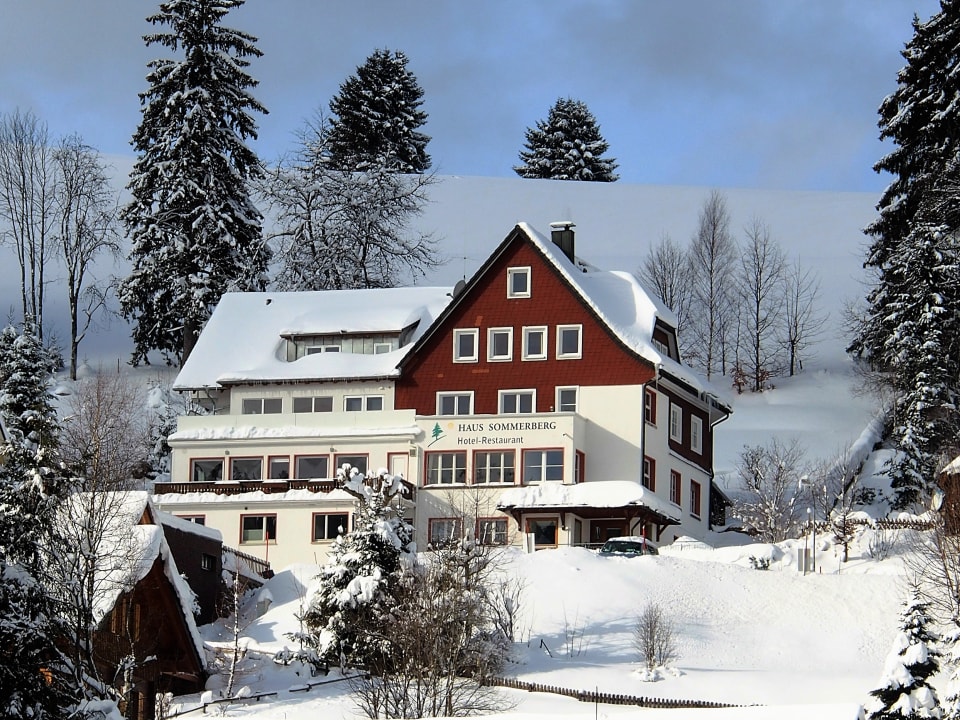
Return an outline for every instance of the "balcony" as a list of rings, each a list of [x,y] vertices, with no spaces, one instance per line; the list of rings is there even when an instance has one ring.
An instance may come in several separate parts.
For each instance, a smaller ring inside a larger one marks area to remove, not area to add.
[[[306,490],[316,493],[329,493],[344,486],[336,479],[323,480],[309,479],[290,479],[288,480],[259,480],[200,482],[158,482],[154,484],[153,493],[160,494],[212,493],[223,496],[239,495],[244,493],[261,492],[268,494],[280,494],[292,490]],[[404,499],[414,502],[416,490],[414,485],[403,479]],[[368,485],[377,482],[376,478],[365,480]]]

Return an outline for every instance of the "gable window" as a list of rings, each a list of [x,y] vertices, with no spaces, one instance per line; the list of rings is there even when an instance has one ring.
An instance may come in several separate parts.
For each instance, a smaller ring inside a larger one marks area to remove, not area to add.
[[[531,297],[531,267],[514,267],[507,270],[507,298],[527,298]]]
[[[671,469],[670,474],[670,501],[676,505],[681,507],[682,479],[681,474],[677,471]]]
[[[262,543],[276,540],[277,536],[277,517],[274,513],[273,515],[241,515],[241,544]]]
[[[242,400],[242,414],[278,414],[282,412],[282,400],[279,398],[246,398]]]
[[[488,330],[487,347],[488,361],[508,361],[512,359],[512,346],[513,328],[491,328]]]
[[[293,397],[293,413],[299,413],[322,412],[333,412],[333,396],[315,396],[313,397]]]
[[[523,342],[522,355],[522,360],[543,360],[547,359],[547,327],[524,327],[522,331],[522,338]]]
[[[471,329],[456,329],[453,333],[453,361],[461,363],[474,362],[478,362],[478,346],[479,330],[475,328]]]
[[[503,414],[526,414],[535,412],[535,390],[508,390],[499,392],[499,412]]]
[[[478,518],[476,528],[476,540],[481,545],[507,545],[507,540],[508,524],[506,518]]]
[[[429,542],[431,546],[437,547],[446,545],[460,537],[461,533],[460,518],[430,518],[428,522],[428,532]]]
[[[474,481],[478,484],[503,483],[514,483],[515,479],[514,467],[515,463],[515,451],[483,451],[474,453]]]
[[[643,462],[643,468],[642,485],[650,490],[655,492],[656,474],[656,463],[654,459],[644,455]]]
[[[263,478],[262,470],[263,458],[235,458],[231,460],[231,478],[234,480],[259,480]]]
[[[558,387],[556,390],[556,412],[576,412],[578,401],[578,387]]]
[[[284,480],[290,478],[290,457],[282,456],[268,458],[268,478],[272,480]]]
[[[224,462],[222,458],[216,459],[194,459],[192,462],[192,468],[191,477],[194,482],[215,482],[223,480],[223,468]]]
[[[437,392],[437,414],[446,416],[461,415],[470,415],[472,412],[473,398],[473,392],[453,393]]]
[[[699,519],[701,515],[701,486],[699,482],[692,480],[690,482],[690,514]]]
[[[657,414],[657,392],[652,388],[646,388],[644,395],[644,420],[650,424],[656,426]]]
[[[335,469],[340,470],[345,464],[356,470],[362,475],[366,474],[368,467],[368,455],[361,455],[339,454],[335,456]]]
[[[703,453],[702,438],[702,420],[699,416],[691,415],[690,440],[691,449],[695,452],[699,454]]]
[[[332,540],[348,531],[348,513],[313,513],[313,524],[312,541]]]
[[[330,479],[329,464],[329,458],[325,455],[305,455],[296,457],[296,477],[299,479]]]
[[[460,451],[458,452],[436,452],[427,454],[426,469],[426,484],[450,484],[466,482],[466,452]]]
[[[523,479],[525,483],[545,481],[563,481],[563,449],[550,449],[548,450],[523,450]]]
[[[682,442],[682,408],[678,405],[674,403],[671,403],[670,408],[670,418],[669,435],[671,440],[678,442]]]
[[[559,359],[576,359],[581,357],[582,353],[582,325],[561,325],[557,327],[557,350],[556,357]]]

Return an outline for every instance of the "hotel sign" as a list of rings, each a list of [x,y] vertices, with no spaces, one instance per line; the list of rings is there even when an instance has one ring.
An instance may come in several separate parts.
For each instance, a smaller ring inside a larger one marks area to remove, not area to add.
[[[426,433],[425,449],[447,449],[472,446],[483,447],[557,444],[556,433],[566,431],[569,435],[572,428],[566,426],[570,423],[553,419],[547,420],[532,420],[503,419],[461,421],[444,419],[420,423]]]

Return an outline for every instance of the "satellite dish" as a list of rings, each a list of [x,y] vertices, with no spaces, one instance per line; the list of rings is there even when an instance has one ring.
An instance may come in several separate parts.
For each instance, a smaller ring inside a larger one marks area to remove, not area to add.
[[[463,291],[466,284],[464,280],[460,278],[456,283],[453,289],[452,296],[453,298],[457,298]]]

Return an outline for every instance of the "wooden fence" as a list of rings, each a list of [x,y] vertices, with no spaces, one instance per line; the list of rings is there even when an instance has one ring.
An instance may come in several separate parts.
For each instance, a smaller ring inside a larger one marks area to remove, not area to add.
[[[626,705],[659,709],[707,709],[744,707],[741,705],[708,701],[655,698],[579,690],[522,681],[512,678],[499,677],[487,679],[486,684],[499,686],[531,692],[540,692],[566,696],[584,702],[617,705]]]

